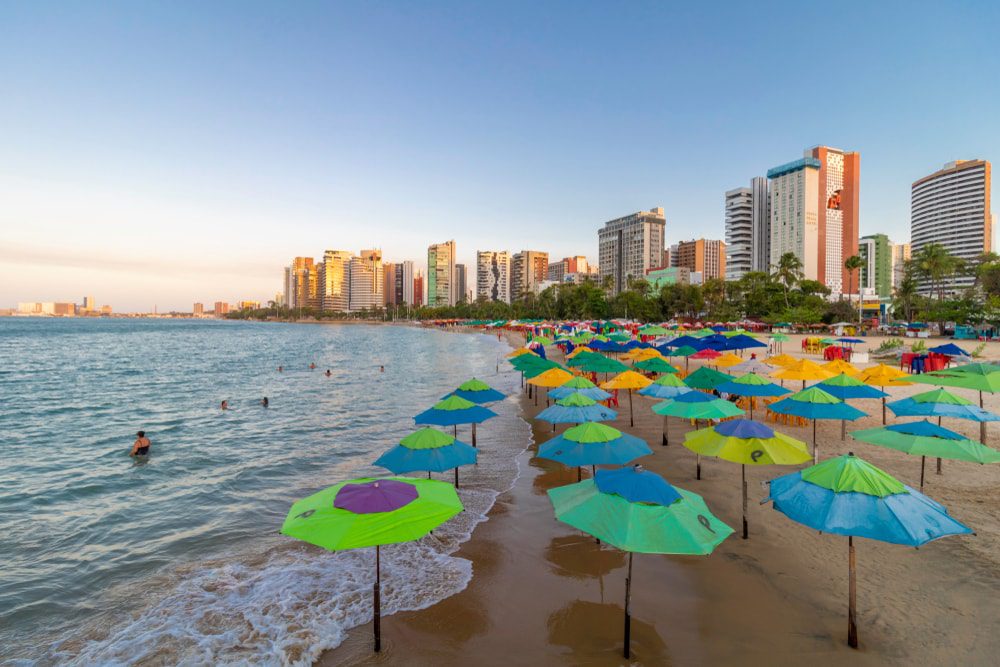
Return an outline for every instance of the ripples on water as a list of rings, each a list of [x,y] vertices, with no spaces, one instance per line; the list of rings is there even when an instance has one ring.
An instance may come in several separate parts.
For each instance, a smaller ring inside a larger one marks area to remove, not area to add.
[[[516,377],[495,375],[498,360],[508,348],[493,338],[402,327],[293,325],[206,321],[2,319],[0,323],[0,642],[2,657],[36,662],[131,663],[149,659],[207,664],[228,661],[307,664],[323,650],[341,643],[345,630],[369,620],[373,573],[370,549],[331,554],[277,534],[291,502],[348,476],[386,473],[369,463],[413,428],[412,417],[473,374],[508,394],[517,390]],[[515,398],[493,406],[501,415],[479,428],[480,464],[462,471],[465,513],[419,543],[383,549],[384,610],[424,608],[467,585],[472,564],[450,555],[514,478],[514,455],[526,446],[531,431],[519,417]],[[144,464],[126,456],[139,428],[153,441],[152,454]],[[266,394],[271,408],[258,405]],[[225,398],[232,410],[218,409]]]

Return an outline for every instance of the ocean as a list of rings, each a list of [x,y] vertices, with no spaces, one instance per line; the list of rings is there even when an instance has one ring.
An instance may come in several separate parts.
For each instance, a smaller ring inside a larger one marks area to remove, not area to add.
[[[412,417],[473,375],[509,395],[518,392],[520,380],[500,363],[509,347],[494,336],[461,334],[404,326],[330,325],[174,320],[0,318],[0,658],[16,664],[254,663],[304,665],[343,641],[347,630],[370,620],[374,554],[370,548],[332,554],[277,533],[292,502],[351,476],[389,474],[370,463],[414,428]],[[460,495],[467,510],[420,542],[382,548],[383,613],[423,608],[463,589],[471,578],[471,563],[452,555],[517,476],[515,458],[530,442],[530,427],[521,419],[515,395],[490,407],[500,415],[478,427],[479,464],[462,470]],[[143,429],[153,443],[149,460],[136,462],[128,456],[136,431]],[[468,441],[469,427],[459,427],[459,438]]]

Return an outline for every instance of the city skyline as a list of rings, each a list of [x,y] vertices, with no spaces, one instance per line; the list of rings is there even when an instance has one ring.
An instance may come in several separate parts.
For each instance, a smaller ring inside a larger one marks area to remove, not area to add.
[[[194,26],[183,3],[167,6],[5,5],[0,14],[11,36],[0,45],[9,94],[0,122],[9,129],[0,199],[0,307],[23,301],[59,301],[83,288],[124,311],[187,310],[194,301],[269,299],[278,291],[273,269],[309,248],[382,248],[385,257],[422,264],[428,242],[455,238],[458,264],[475,267],[477,250],[539,248],[554,258],[583,254],[597,264],[596,230],[606,221],[654,203],[665,208],[667,246],[692,237],[725,238],[721,196],[814,145],[839,146],[862,154],[859,236],[883,233],[898,244],[910,240],[910,184],[954,160],[994,160],[1000,152],[1000,136],[994,114],[1000,58],[989,46],[998,11],[993,5],[929,6],[915,13],[907,5],[843,6],[839,18],[851,28],[851,48],[838,54],[838,104],[788,105],[789,99],[811,100],[827,84],[808,60],[783,57],[813,46],[814,27],[829,20],[823,8],[790,4],[769,13],[736,4],[726,8],[530,6],[297,6],[294,12],[262,4],[203,7]],[[964,43],[976,67],[953,69],[930,44]],[[761,81],[737,76],[751,61],[782,63]],[[619,105],[625,95],[642,95],[643,105]]]

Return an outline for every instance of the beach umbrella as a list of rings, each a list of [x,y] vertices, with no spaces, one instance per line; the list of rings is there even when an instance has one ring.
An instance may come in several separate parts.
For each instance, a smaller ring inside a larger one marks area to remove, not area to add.
[[[725,368],[734,366],[743,363],[744,360],[740,357],[730,352],[726,352],[726,353],[716,358],[710,362],[710,364],[721,368]]]
[[[611,333],[607,338],[611,341],[620,343],[629,341],[632,339],[631,335],[626,334],[622,333]]]
[[[662,355],[659,350],[653,347],[649,347],[645,348],[637,347],[623,355],[622,359],[633,361],[640,361],[657,358],[662,359]]]
[[[749,373],[754,373],[759,374],[772,372],[773,368],[766,363],[757,359],[751,358],[729,368],[728,371],[732,373],[744,374]]]
[[[570,372],[560,367],[561,368],[551,368],[527,380],[527,383],[536,387],[541,387],[552,388],[560,386],[574,377]],[[534,396],[535,406],[538,402],[538,393],[536,388]],[[548,396],[546,402],[548,405]]]
[[[617,416],[617,412],[598,403],[594,400],[579,393],[575,393],[567,397],[558,400],[551,406],[540,412],[535,418],[553,424],[553,431],[556,423],[577,423],[614,420]]]
[[[743,410],[734,404],[705,393],[696,391],[692,391],[661,402],[651,407],[654,413],[664,416],[663,445],[668,445],[667,432],[667,422],[666,418],[671,416],[685,419],[700,420],[722,419],[746,414]],[[697,478],[700,479],[700,457],[697,457]]]
[[[525,377],[532,377],[551,368],[558,368],[559,364],[551,360],[545,359],[533,354],[529,355],[521,355],[510,360],[511,365],[522,374],[521,383],[523,387]],[[531,388],[529,384],[529,394]]]
[[[865,399],[886,398],[888,394],[872,386],[866,384],[844,373],[835,376],[813,385],[841,400],[846,401],[850,399]],[[846,421],[842,419],[841,437],[843,441],[846,437]]]
[[[634,367],[645,371],[660,374],[678,373],[680,371],[661,357],[657,357],[635,362]]]
[[[853,421],[867,414],[862,412],[816,386],[813,386],[770,405],[769,410],[781,414],[788,414],[813,420],[813,450],[814,462],[818,462],[818,447],[816,437],[816,420],[821,419],[836,419]]]
[[[716,359],[721,356],[721,353],[711,348],[705,348],[689,356],[693,359],[704,360]]]
[[[529,344],[534,344],[544,346],[548,346],[553,344],[554,340],[542,335],[534,336],[529,342]]]
[[[957,356],[971,358],[971,355],[966,351],[953,343],[949,343],[929,348],[929,352],[951,356]]]
[[[719,391],[742,396],[751,397],[750,406],[750,419],[753,419],[753,397],[776,397],[791,393],[791,391],[769,381],[765,378],[753,373],[749,373],[738,378],[732,378],[714,387]]]
[[[821,365],[821,367],[830,372],[838,375],[841,374],[845,374],[853,376],[860,373],[860,369],[849,363],[841,359],[835,359]]]
[[[567,357],[567,366],[571,367],[577,367],[584,363],[585,360],[590,359],[605,359],[604,355],[601,354],[588,348],[578,348]]]
[[[644,388],[639,390],[639,394],[644,396],[661,399],[671,399],[683,394],[689,393],[694,391],[674,375],[665,374],[651,384]],[[662,439],[662,446],[668,446],[667,431],[667,417],[664,415],[664,421]]]
[[[911,376],[895,368],[880,363],[879,365],[865,369],[856,378],[866,384],[872,386],[876,386],[884,390],[885,387],[904,386],[912,383]],[[882,397],[882,417],[883,425],[886,424],[886,398]]]
[[[684,446],[699,455],[712,456],[741,465],[742,493],[742,538],[748,539],[747,511],[748,507],[748,490],[746,478],[746,465],[795,465],[807,462],[811,458],[805,443],[775,431],[761,423],[745,419],[736,419],[685,434]]]
[[[642,335],[651,336],[661,336],[666,335],[670,332],[661,326],[657,325],[646,325],[639,328],[638,333]]]
[[[777,343],[776,349],[780,351],[783,347],[783,343],[788,341],[791,339],[785,333],[778,332],[771,334],[770,338],[773,342]]]
[[[597,401],[607,400],[612,395],[599,388],[587,378],[582,376],[575,376],[563,384],[550,390],[548,396],[556,400],[566,398],[572,394],[577,393]]]
[[[452,436],[432,428],[422,428],[403,438],[400,442],[377,459],[374,464],[390,470],[394,474],[403,474],[416,471],[427,471],[430,479],[430,472],[441,472],[454,468],[456,489],[458,485],[458,466],[475,464],[477,460],[477,449],[457,440]]]
[[[768,365],[775,366],[785,367],[798,361],[798,359],[787,354],[782,353],[775,356],[770,357],[765,360]]]
[[[732,375],[704,366],[687,376],[684,380],[685,384],[692,388],[710,390],[715,389],[718,385],[733,379]]]
[[[979,407],[984,408],[983,392],[992,393],[1000,392],[1000,366],[993,364],[973,363],[958,367],[920,374],[910,377],[911,382],[976,390],[979,392]],[[986,422],[980,422],[980,441],[986,442]]]
[[[853,649],[858,647],[856,616],[856,580],[854,536],[915,547],[948,535],[971,533],[971,529],[951,517],[943,506],[919,492],[903,484],[883,471],[850,453],[770,481],[770,493],[764,502],[773,501],[773,507],[793,520],[821,532],[848,536],[849,589],[848,642]]]
[[[920,490],[923,490],[925,475],[925,461],[927,456],[985,464],[1000,462],[1000,452],[926,420],[925,420],[851,432],[852,438],[864,442],[894,449],[913,455],[919,455],[921,459]]]
[[[784,380],[801,380],[803,390],[805,387],[805,382],[811,380],[822,380],[832,377],[835,373],[829,371],[812,361],[807,359],[799,359],[793,363],[787,364],[782,368],[772,373],[772,377],[778,378]]]
[[[568,466],[578,467],[578,481],[582,476],[580,468],[587,465],[621,465],[652,453],[646,442],[640,438],[627,434],[607,425],[595,422],[586,422],[570,428],[561,434],[539,445],[538,457],[553,460]]]
[[[634,426],[634,419],[632,399],[632,389],[641,389],[653,383],[652,380],[632,370],[626,370],[600,385],[601,388],[606,390],[617,389],[627,389],[629,394],[630,422],[630,426]]]
[[[699,495],[672,486],[660,476],[638,467],[598,471],[593,479],[548,490],[557,519],[629,554],[626,582],[624,632],[624,658],[630,657],[630,599],[633,553],[707,555],[734,531],[730,527],[713,516]]]
[[[668,357],[685,357],[685,370],[688,370],[689,366],[689,360],[692,354],[697,353],[698,349],[689,345],[686,345],[667,350],[664,354]]]
[[[592,350],[588,347],[584,345],[579,345],[566,355],[567,361],[572,359],[582,354],[587,353],[596,354],[596,352]]]
[[[537,356],[533,351],[525,347],[522,347],[517,349],[506,355],[506,358],[510,359],[526,354],[531,354]]]
[[[736,332],[735,335],[728,333],[724,336],[727,338],[725,349],[730,350],[740,350],[754,348],[768,348],[767,344],[752,337],[742,332]]]
[[[334,551],[371,547],[376,548],[374,595],[374,648],[377,653],[381,647],[380,618],[380,546],[417,540],[462,511],[463,507],[453,486],[445,482],[401,477],[363,478],[342,482],[298,501],[293,504],[281,528],[282,534]]]
[[[494,402],[505,398],[504,394],[494,389],[484,382],[476,378],[472,378],[462,384],[454,391],[450,394],[455,395],[477,404],[482,404]]]
[[[417,415],[414,419],[416,424],[421,425],[454,426],[454,436],[457,436],[457,424],[472,424],[473,442],[475,444],[475,425],[498,415],[491,410],[475,404],[460,397],[452,395],[440,401],[431,408]]]
[[[588,355],[582,362],[574,365],[582,371],[598,373],[619,373],[629,370],[628,366],[620,361],[606,357],[602,355],[596,355],[594,358]]]

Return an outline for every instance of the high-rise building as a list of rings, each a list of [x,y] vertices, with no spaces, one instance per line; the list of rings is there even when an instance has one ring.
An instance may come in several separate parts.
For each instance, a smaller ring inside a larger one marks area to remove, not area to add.
[[[430,245],[428,249],[427,272],[427,305],[432,306],[453,306],[457,301],[455,269],[456,249],[454,240],[443,243]]]
[[[456,303],[463,301],[468,301],[467,286],[467,273],[465,264],[455,264],[455,276],[456,286],[455,295]]]
[[[293,308],[314,307],[319,307],[319,285],[318,274],[314,265],[314,259],[310,257],[295,257],[290,267],[286,268],[285,277],[286,302]]]
[[[386,262],[382,264],[383,278],[383,305],[389,306],[398,303],[395,287],[396,283],[396,275],[397,263]]]
[[[858,253],[860,154],[824,146],[806,149],[804,158],[769,170],[770,190],[770,265],[774,266],[784,253],[793,251],[802,263],[804,278],[820,281],[836,295],[842,293],[847,281],[846,259]]]
[[[325,250],[323,260],[317,267],[319,300],[322,310],[346,313],[349,309],[350,295],[350,272],[349,267],[352,256],[351,252],[343,250]]]
[[[914,182],[911,188],[911,244],[913,254],[919,254],[924,247],[933,243],[941,244],[952,256],[971,262],[982,253],[992,251],[991,176],[991,163],[984,160],[961,160],[948,163],[942,169]],[[946,281],[944,285],[945,291],[954,291],[970,287],[973,281],[973,276],[957,276]],[[919,290],[926,294],[932,289],[930,284],[922,283]]]
[[[590,273],[590,268],[586,256],[579,255],[577,256],[566,257],[559,261],[549,263],[547,271],[547,280],[557,282],[563,282],[568,274],[586,274]]]
[[[204,307],[203,303],[197,302],[193,304],[193,310],[192,312],[194,316],[202,316],[204,313]]]
[[[95,299],[91,296],[84,296],[83,299],[83,306],[82,310],[86,313],[95,312],[96,310]]]
[[[862,237],[859,242],[858,255],[865,263],[860,270],[860,288],[865,289],[870,289],[882,299],[886,299],[892,297],[892,245],[885,234],[875,234]],[[852,293],[856,293],[858,289],[858,277],[853,282]],[[847,289],[849,283],[844,286]]]
[[[511,258],[508,251],[477,251],[477,272],[476,293],[477,299],[482,298],[491,301],[498,301],[510,303]]]
[[[540,251],[524,250],[514,255],[511,262],[511,299],[517,299],[523,294],[536,292],[536,285],[541,282],[546,281],[548,276],[548,253]]]
[[[414,294],[414,262],[411,260],[407,260],[398,265],[400,269],[397,273],[397,279],[401,284],[397,289],[397,293],[401,295],[401,302],[411,306],[416,304]]]
[[[770,224],[768,188],[767,177],[753,177],[750,188],[739,188],[725,192],[725,223],[727,252],[726,273],[726,280],[737,280],[750,271],[770,272]]]
[[[664,208],[658,207],[648,211],[641,211],[607,222],[598,231],[600,275],[602,280],[607,277],[611,278],[613,292],[617,293],[627,288],[629,278],[643,278],[647,270],[660,267],[663,261],[665,222]]]
[[[678,243],[678,247],[676,267],[686,268],[691,272],[701,272],[704,280],[715,278],[724,279],[726,272],[726,244],[719,240],[697,239]]]
[[[416,275],[413,280],[413,306],[422,306],[424,302],[424,278],[420,271],[418,270]]]
[[[904,244],[892,244],[891,249],[892,275],[892,290],[895,291],[902,281],[905,273],[906,264],[911,258],[911,246],[908,242]]]
[[[230,307],[228,303],[220,301],[214,303],[214,313],[216,317],[220,317],[225,315],[229,313]]]
[[[383,283],[384,275],[381,262],[381,250],[373,250],[361,250],[359,255],[351,258],[349,266],[350,281],[349,286],[349,311],[354,312],[383,307]]]

